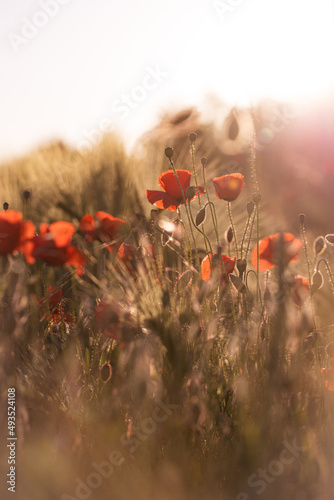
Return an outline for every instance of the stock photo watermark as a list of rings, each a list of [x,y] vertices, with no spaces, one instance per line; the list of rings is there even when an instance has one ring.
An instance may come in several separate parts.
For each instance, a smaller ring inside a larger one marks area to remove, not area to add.
[[[110,478],[114,472],[114,468],[122,466],[125,462],[125,458],[119,449],[115,449],[110,452],[107,459],[99,463],[92,461],[92,472],[89,473],[84,480],[78,477],[75,480],[76,483],[75,496],[65,493],[61,495],[61,500],[86,500],[92,495],[93,491],[99,488],[102,484],[104,479]],[[152,413],[152,416],[143,420],[138,428],[131,427],[131,438],[126,431],[120,438],[120,443],[132,454],[139,448],[140,444],[148,439],[150,435],[154,434],[159,424],[165,422],[180,406],[172,403],[168,401],[158,401]]]
[[[213,0],[212,5],[220,20],[225,20],[227,16],[235,11],[237,7],[238,7],[246,1],[244,0]]]
[[[61,7],[66,5],[72,1],[70,0],[40,0],[39,5],[40,9],[35,11],[35,12],[30,18],[26,17],[22,18],[19,32],[9,32],[6,36],[10,43],[13,50],[17,53],[33,39],[37,36],[40,30],[46,27],[50,20],[57,16],[61,9]]]
[[[254,492],[257,495],[261,495],[266,489],[268,485],[273,483],[285,470],[289,466],[294,463],[303,451],[303,447],[299,445],[294,438],[292,443],[290,443],[286,440],[282,443],[284,447],[281,451],[278,458],[270,462],[266,468],[260,468],[248,477],[247,483],[250,488],[256,488]],[[245,492],[241,492],[236,496],[236,500],[252,500],[253,497],[249,496],[249,494]]]
[[[145,69],[145,74],[140,83],[136,85],[127,93],[123,93],[111,103],[111,110],[113,114],[123,120],[127,119],[131,114],[132,110],[136,110],[147,98],[150,93],[158,88],[169,75],[169,73],[164,70],[157,64],[154,66],[147,66]],[[78,143],[78,149],[85,150],[98,143],[106,132],[110,132],[116,130],[113,121],[109,117],[105,117],[99,122],[98,126],[89,130],[83,130],[83,136],[86,138]]]

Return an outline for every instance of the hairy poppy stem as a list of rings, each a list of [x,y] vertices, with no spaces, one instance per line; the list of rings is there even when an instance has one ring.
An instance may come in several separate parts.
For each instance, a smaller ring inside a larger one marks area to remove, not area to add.
[[[244,230],[241,243],[240,254],[241,254],[240,257],[242,260],[243,254],[243,248],[246,236],[249,226],[252,215],[253,214],[249,214],[247,220],[246,225]]]
[[[215,207],[213,203],[213,202],[210,201],[209,192],[207,188],[206,177],[205,172],[206,166],[203,165],[202,172],[203,170],[203,181],[208,201],[208,203],[210,207],[211,216],[213,221],[214,228],[217,240],[217,247],[218,249],[220,245],[219,242],[218,223],[215,211]]]
[[[303,243],[303,247],[306,260],[308,274],[310,286],[311,286],[311,268],[308,254],[307,243],[305,232],[305,226],[304,221],[300,221],[300,225],[301,235]],[[317,332],[318,328],[317,329],[317,324],[315,316],[315,311],[313,297],[312,289],[310,287],[310,299],[312,316],[314,331]],[[317,335],[315,338],[315,344],[316,356],[319,366],[320,362],[318,350],[318,346]]]
[[[203,235],[204,239],[204,241],[208,243],[211,254],[213,254],[212,247],[209,239],[205,233],[205,232],[200,229],[196,225],[192,215],[190,204],[190,200],[188,200],[188,207],[191,220],[192,224],[194,225],[195,229]]]
[[[193,171],[195,180],[195,184],[197,189],[198,195],[199,208],[202,208],[201,199],[199,193],[199,186],[198,182],[196,169],[195,164],[195,147],[193,141],[190,146],[190,150],[192,162]],[[208,255],[208,251],[207,240],[205,232],[204,223],[201,226],[202,230],[202,233],[204,237],[204,241],[206,252]],[[189,209],[190,211],[190,206]]]
[[[178,208],[177,211],[179,217],[180,223],[181,223],[183,227],[188,240],[188,243],[190,255],[190,259],[192,262],[192,250],[191,241],[188,232],[184,223],[181,216],[180,208]]]
[[[227,205],[227,207],[230,220],[233,233],[234,237],[235,245],[236,256],[237,260],[239,258],[238,254],[238,250],[237,235],[234,224],[232,214],[230,202],[228,200]]]
[[[174,163],[170,157],[169,161],[172,168],[177,179],[183,199],[188,220],[193,241],[195,250],[197,264],[198,264],[199,267],[199,259],[198,254],[197,247],[193,231],[190,217],[187,206],[186,198],[179,178],[176,170],[175,167]],[[190,248],[191,250],[191,245]]]
[[[332,293],[334,296],[334,278],[332,272],[328,263],[326,259],[323,258],[318,262],[317,267],[317,271],[319,270],[319,266],[321,262],[324,262],[329,279],[331,287]],[[311,282],[310,283],[311,285]]]
[[[251,176],[253,181],[255,196],[254,194],[253,200],[256,206],[257,228],[257,243],[256,241],[257,247],[257,301],[259,301],[259,254],[260,227],[259,219],[260,199],[260,195],[258,182],[256,172],[256,153],[255,153],[256,135],[255,126],[253,129],[252,154],[251,152]],[[253,120],[254,122],[254,117]]]

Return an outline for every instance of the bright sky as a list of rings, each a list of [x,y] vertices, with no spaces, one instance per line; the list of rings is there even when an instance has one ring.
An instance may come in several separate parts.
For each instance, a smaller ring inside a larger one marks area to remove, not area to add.
[[[83,146],[88,136],[94,142],[93,132],[108,127],[121,131],[129,146],[139,135],[155,124],[162,111],[171,110],[178,106],[203,104],[206,94],[213,93],[229,104],[247,105],[265,97],[291,101],[313,101],[323,97],[334,90],[334,0],[110,0],[17,0],[0,3],[1,109],[0,159],[21,153],[48,139],[61,138],[76,146]]]

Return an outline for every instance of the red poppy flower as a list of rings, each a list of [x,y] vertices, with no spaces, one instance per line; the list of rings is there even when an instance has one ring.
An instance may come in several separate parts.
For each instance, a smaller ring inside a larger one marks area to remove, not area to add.
[[[40,227],[40,234],[31,239],[32,244],[30,248],[26,249],[24,253],[26,260],[29,264],[33,264],[37,260],[41,260],[50,265],[56,266],[63,265],[71,265],[75,267],[77,274],[83,274],[83,268],[86,263],[86,258],[82,252],[74,246],[69,244],[75,231],[74,225],[68,222],[59,221],[49,225],[44,223]]]
[[[154,190],[147,190],[146,195],[149,202],[161,209],[166,209],[170,211],[176,211],[179,206],[184,203],[184,197],[187,201],[185,194],[186,189],[190,186],[191,173],[187,170],[177,169],[176,172],[183,190],[181,191],[176,175],[173,170],[169,170],[162,173],[157,181],[159,185],[164,191]],[[199,190],[199,196],[205,193],[205,187],[200,187],[195,196],[197,196]]]
[[[14,210],[5,210],[0,213],[0,255],[6,255],[11,253],[16,250],[21,250],[25,244],[27,240],[33,237],[35,233],[35,227],[31,221],[23,221],[22,213]]]
[[[217,197],[222,200],[229,201],[234,201],[239,195],[241,191],[245,185],[244,180],[244,176],[239,173],[234,173],[232,174],[224,175],[220,177],[214,178],[213,181]]]
[[[334,358],[332,358],[331,357],[330,362],[331,367],[327,369],[321,369],[321,373],[324,377],[325,387],[330,391],[334,391]]]
[[[115,240],[118,236],[118,232],[121,227],[127,222],[122,219],[113,217],[113,216],[107,213],[102,211],[98,211],[95,215],[95,219],[92,215],[88,214],[82,217],[79,226],[79,230],[85,233],[87,241],[97,240],[103,243],[109,243]],[[108,250],[112,251],[112,246],[107,246]]]
[[[259,243],[259,270],[261,271],[273,268],[279,262],[280,238],[283,238],[284,265],[296,261],[298,257],[298,254],[302,247],[302,241],[296,238],[290,233],[279,233],[263,238]],[[251,261],[254,268],[257,268],[257,247],[255,246],[252,252]]]
[[[208,255],[202,260],[201,266],[202,280],[210,282],[211,275],[215,273],[216,270],[219,265],[219,259],[218,255],[214,253],[212,258],[212,254]],[[221,255],[220,270],[220,284],[226,284],[227,280],[227,275],[232,273],[234,269],[236,261],[236,257],[231,258],[226,255]],[[225,269],[224,272],[223,265]]]
[[[302,306],[310,291],[310,286],[308,278],[298,275],[297,274],[294,278],[294,282],[292,287],[291,296],[294,303],[297,307],[302,307]]]

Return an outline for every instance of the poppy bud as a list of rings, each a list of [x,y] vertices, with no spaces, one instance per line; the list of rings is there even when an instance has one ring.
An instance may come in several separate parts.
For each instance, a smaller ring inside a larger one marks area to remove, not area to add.
[[[196,193],[196,188],[193,186],[188,186],[185,192],[186,196],[187,199],[190,200],[195,197]]]
[[[248,202],[246,206],[248,215],[250,216],[253,212],[254,208],[254,203],[252,202]]]
[[[261,194],[259,193],[255,193],[253,196],[253,202],[257,205],[261,200]]]
[[[189,134],[188,137],[189,139],[192,143],[195,142],[196,138],[197,138],[197,134],[194,132],[193,132]]]
[[[6,202],[3,203],[3,208],[5,211],[8,210],[9,206],[10,205]]]
[[[327,243],[332,246],[334,245],[334,234],[329,234],[325,236],[325,239],[326,243]]]
[[[322,287],[323,283],[323,277],[320,271],[316,271],[313,275],[312,278],[312,282],[311,289],[313,293]]]
[[[319,236],[314,242],[313,246],[313,250],[316,255],[321,255],[324,251],[326,247],[326,243],[324,238],[323,236]]]
[[[205,207],[201,209],[200,209],[196,215],[195,222],[196,226],[197,226],[201,225],[204,221],[206,216],[206,212]]]
[[[301,225],[304,225],[306,217],[305,214],[304,215],[303,213],[299,215],[299,220]]]
[[[109,363],[105,363],[101,368],[100,371],[100,375],[101,379],[103,382],[107,382],[111,379],[112,373],[112,368],[110,364]]]
[[[233,285],[234,285],[238,292],[245,294],[247,291],[246,285],[244,283],[240,278],[232,274],[230,274],[230,279]]]
[[[233,230],[231,226],[230,225],[225,234],[225,236],[227,243],[231,243],[233,239]]]
[[[31,191],[28,189],[26,189],[22,191],[21,196],[23,200],[23,201],[27,202],[28,200],[31,196]]]
[[[246,271],[247,265],[247,260],[245,259],[237,259],[236,265],[237,263],[237,268],[240,274],[242,274]]]
[[[206,167],[207,163],[207,159],[204,157],[202,158],[201,159],[201,163],[203,167]]]
[[[165,154],[168,159],[171,159],[173,155],[174,151],[174,149],[170,147],[166,147],[168,148],[165,148]]]

